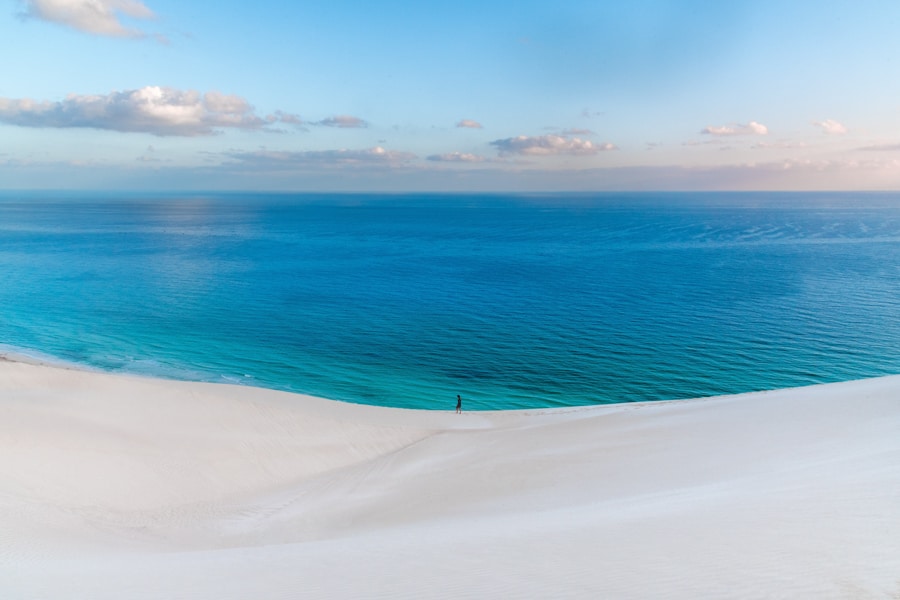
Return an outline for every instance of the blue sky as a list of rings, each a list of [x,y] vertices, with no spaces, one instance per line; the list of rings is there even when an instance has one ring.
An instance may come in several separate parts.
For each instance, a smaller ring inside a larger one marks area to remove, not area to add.
[[[193,3],[170,0],[5,0],[0,16],[0,38],[6,59],[0,74],[0,188],[219,189],[309,191],[899,189],[900,180],[900,2],[881,0],[847,2],[666,0],[474,2],[330,1]]]

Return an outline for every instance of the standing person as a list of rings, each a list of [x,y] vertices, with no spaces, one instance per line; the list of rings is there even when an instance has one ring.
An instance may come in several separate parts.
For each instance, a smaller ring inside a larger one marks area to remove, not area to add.
[[[460,414],[462,410],[462,405],[461,396],[457,394],[457,398],[456,413]]]

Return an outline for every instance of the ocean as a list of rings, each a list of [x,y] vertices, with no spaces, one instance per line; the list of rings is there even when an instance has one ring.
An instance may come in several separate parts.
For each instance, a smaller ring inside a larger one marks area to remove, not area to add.
[[[852,193],[735,193],[478,195],[200,194],[1,192],[0,201],[0,350],[103,371],[274,388],[345,401],[398,407],[453,410],[459,393],[467,410],[513,409],[688,398],[799,386],[900,373],[900,194]]]

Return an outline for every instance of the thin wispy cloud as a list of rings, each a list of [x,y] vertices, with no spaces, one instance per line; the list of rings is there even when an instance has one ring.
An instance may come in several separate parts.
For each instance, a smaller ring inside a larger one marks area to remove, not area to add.
[[[719,126],[708,126],[701,130],[701,134],[717,136],[761,135],[768,135],[768,128],[764,125],[755,121],[752,121],[746,124],[734,124]]]
[[[148,145],[144,152],[140,155],[136,157],[135,161],[142,163],[161,163],[162,161],[156,154],[156,148],[152,145]]]
[[[86,33],[103,36],[137,38],[142,38],[149,35],[140,30],[123,24],[122,17],[138,20],[150,20],[155,18],[155,13],[139,0],[24,0],[25,16],[62,25]]]
[[[483,128],[482,124],[476,121],[468,119],[463,119],[456,124],[456,128],[464,128],[481,129]]]
[[[580,128],[568,128],[570,129],[565,129],[559,132],[559,135],[566,136],[580,136],[593,135],[596,133],[590,129]]]
[[[842,158],[844,159],[786,159],[780,163],[780,168],[785,171],[790,169],[812,173],[833,172],[859,172],[885,170],[900,174],[900,160],[894,159],[875,159],[859,160]]]
[[[796,142],[781,140],[774,142],[759,142],[752,145],[751,147],[755,149],[779,149],[777,150],[806,148],[807,144],[801,141]]]
[[[722,140],[710,139],[706,139],[702,140],[688,140],[681,143],[682,146],[689,147],[712,146],[718,146],[724,142]]]
[[[184,136],[188,137],[212,135],[225,128],[253,130],[281,121],[291,124],[295,116],[282,114],[262,118],[255,114],[253,107],[243,98],[213,91],[203,94],[192,90],[184,91],[167,87],[149,86],[143,88],[101,95],[70,95],[58,102],[21,99],[0,98],[0,122],[24,127],[47,128],[87,128],[125,132],[136,132],[162,136]]]
[[[577,155],[593,155],[604,151],[617,150],[616,146],[610,143],[597,144],[589,140],[585,140],[577,137],[569,137],[553,134],[540,136],[520,136],[495,140],[489,143],[496,147],[500,156],[520,155],[529,156]]]
[[[304,125],[304,122],[299,115],[288,113],[281,111],[275,111],[273,114],[266,117],[267,121],[274,123],[274,122],[278,122],[290,125],[299,126],[297,127]]]
[[[310,124],[322,126],[341,128],[364,128],[368,127],[368,123],[364,119],[349,115],[336,115]]]
[[[408,152],[389,150],[379,146],[365,149],[346,149],[311,151],[273,151],[263,150],[251,152],[231,152],[227,156],[242,163],[256,167],[273,168],[291,168],[305,166],[349,165],[392,165],[405,163],[416,158],[416,155]]]
[[[823,133],[834,135],[846,134],[848,130],[844,125],[839,122],[832,119],[827,119],[820,122],[816,121],[812,124],[822,129]]]
[[[888,152],[900,151],[900,144],[885,144],[881,145],[874,145],[858,148],[858,150],[865,151]]]
[[[484,162],[489,160],[482,156],[469,153],[465,153],[453,152],[454,153],[436,154],[427,156],[426,159],[430,161],[437,162],[475,163]]]

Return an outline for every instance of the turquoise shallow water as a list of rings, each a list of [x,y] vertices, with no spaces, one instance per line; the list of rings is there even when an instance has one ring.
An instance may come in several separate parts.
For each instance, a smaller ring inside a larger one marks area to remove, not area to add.
[[[192,380],[243,383],[362,403],[452,410],[459,392],[470,409],[502,409],[696,397],[861,378],[900,372],[900,194],[680,194],[492,196],[340,195],[163,195],[7,192],[0,195],[0,346],[106,370]]]

